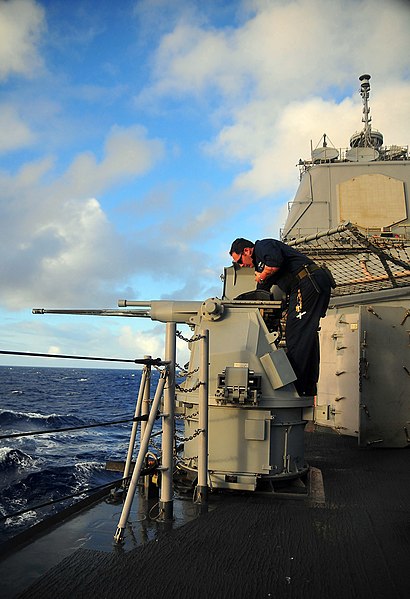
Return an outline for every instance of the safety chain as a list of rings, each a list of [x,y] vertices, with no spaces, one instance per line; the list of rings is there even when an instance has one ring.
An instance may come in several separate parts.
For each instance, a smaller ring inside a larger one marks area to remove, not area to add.
[[[175,363],[175,367],[179,369],[180,371],[180,376],[185,377],[191,376],[193,374],[199,371],[199,367],[198,367],[192,371],[188,371],[177,363]]]
[[[193,435],[190,436],[185,438],[175,435],[176,440],[180,442],[185,442],[193,440],[196,437],[203,432],[205,432],[205,429],[196,429],[193,434]]]
[[[156,443],[151,437],[149,441],[149,445],[151,446],[158,451],[161,456],[162,454],[162,447],[161,447],[158,445]]]
[[[191,371],[186,371],[185,368],[180,365],[176,362],[174,366],[180,370],[180,376],[183,377],[187,377],[194,374],[199,371],[199,367]],[[161,373],[164,369],[158,366],[154,365],[153,364],[153,368],[157,370],[157,371]]]
[[[189,393],[194,391],[198,389],[200,387],[201,383],[199,380],[193,387],[189,388],[186,389],[177,384],[175,384],[175,386],[177,390],[185,393]]]
[[[188,420],[192,419],[200,414],[198,413],[200,412],[195,412],[197,413],[193,413],[188,416],[182,415],[176,415],[175,418],[179,420]]]
[[[198,335],[194,336],[189,339],[183,336],[181,332],[177,330],[176,332],[176,336],[182,340],[188,342],[194,342],[199,341],[199,340],[204,338],[204,336],[202,335]]]

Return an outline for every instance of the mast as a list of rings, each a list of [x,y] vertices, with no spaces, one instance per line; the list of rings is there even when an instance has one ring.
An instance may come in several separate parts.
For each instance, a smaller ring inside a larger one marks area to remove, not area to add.
[[[364,74],[359,77],[361,86],[359,91],[363,101],[363,114],[362,121],[364,124],[363,130],[358,133],[353,134],[350,140],[350,148],[369,148],[372,150],[379,150],[383,143],[383,134],[376,130],[372,130],[371,123],[372,119],[370,115],[369,99],[370,85],[370,80],[371,76],[368,74]],[[369,160],[373,160],[378,158],[379,155],[367,154],[365,150],[364,156]],[[351,159],[348,155],[347,159]],[[353,153],[355,157],[357,155]]]
[[[368,102],[370,89],[370,75],[365,74],[359,77],[361,83],[360,93],[363,101],[363,115],[362,122],[364,123],[363,138],[363,147],[373,147],[371,136],[371,121],[370,110]]]

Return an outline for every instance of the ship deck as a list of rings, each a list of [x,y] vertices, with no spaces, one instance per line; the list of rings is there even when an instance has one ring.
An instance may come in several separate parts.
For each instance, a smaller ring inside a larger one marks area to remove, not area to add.
[[[115,506],[109,521],[105,521],[107,505],[96,507],[68,521],[0,563],[2,581],[6,586],[4,597],[38,598],[141,597],[145,599],[162,597],[195,598],[209,597],[238,598],[270,597],[281,598],[322,597],[345,598],[407,598],[410,591],[410,451],[406,449],[358,448],[357,439],[316,430],[306,433],[306,458],[316,475],[309,496],[283,496],[269,494],[218,494],[215,498],[211,495],[209,512],[197,516],[192,502],[177,502],[174,525],[157,524],[150,528],[147,519],[139,534],[127,529],[127,540],[123,548],[114,547],[112,538],[121,506]],[[24,564],[24,570],[18,575],[17,563]],[[140,519],[134,509],[133,515],[134,525]]]

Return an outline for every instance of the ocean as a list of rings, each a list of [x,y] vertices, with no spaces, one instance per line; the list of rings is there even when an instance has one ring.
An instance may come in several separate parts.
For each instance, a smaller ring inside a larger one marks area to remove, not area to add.
[[[55,429],[131,419],[134,413],[141,376],[141,370],[19,367],[0,366],[0,436],[21,432],[50,431],[45,434],[0,439],[0,543],[10,538],[49,515],[57,512],[76,500],[66,500],[41,509],[33,509],[37,505],[105,484],[121,478],[121,473],[106,471],[105,466],[107,460],[125,460],[127,453],[132,422],[57,433]],[[151,398],[155,390],[158,372],[153,370],[152,377]],[[154,431],[160,429],[160,421],[156,421]],[[13,517],[15,513],[27,510],[24,514]]]

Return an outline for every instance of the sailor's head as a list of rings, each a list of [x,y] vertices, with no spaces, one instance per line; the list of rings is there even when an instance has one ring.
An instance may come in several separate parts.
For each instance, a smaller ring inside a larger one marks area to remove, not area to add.
[[[253,255],[254,249],[254,244],[252,241],[242,238],[238,238],[233,241],[231,248],[229,252],[233,259],[233,263],[241,267],[254,267]]]

